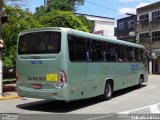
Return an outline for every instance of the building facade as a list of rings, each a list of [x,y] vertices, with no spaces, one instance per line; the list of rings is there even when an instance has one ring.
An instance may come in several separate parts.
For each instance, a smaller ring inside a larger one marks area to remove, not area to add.
[[[114,33],[115,22],[114,18],[104,17],[91,15],[85,14],[76,13],[76,14],[85,16],[85,17],[94,23],[94,26],[93,33],[108,37],[112,37],[115,38]]]
[[[151,4],[137,9],[137,24],[135,24],[136,39],[138,43],[139,43],[145,46],[147,49],[152,59],[152,72],[160,74],[160,2],[156,2],[156,3]]]
[[[125,18],[119,19],[117,21],[117,27],[116,32],[117,38],[123,40],[131,42],[136,42],[135,39],[136,41],[135,37],[136,39],[135,35],[135,31],[134,33],[135,29],[135,22],[136,16],[133,15]]]

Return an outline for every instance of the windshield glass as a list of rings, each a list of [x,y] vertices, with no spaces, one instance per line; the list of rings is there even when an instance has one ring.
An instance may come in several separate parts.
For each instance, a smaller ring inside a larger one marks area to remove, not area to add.
[[[61,40],[61,34],[60,32],[56,32],[48,31],[46,32],[35,32],[22,35],[19,37],[18,52],[18,54],[53,54],[58,53],[60,52]]]

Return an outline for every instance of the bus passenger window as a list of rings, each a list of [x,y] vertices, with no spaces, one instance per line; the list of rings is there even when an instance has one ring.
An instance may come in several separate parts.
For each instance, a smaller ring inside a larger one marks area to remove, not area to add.
[[[139,50],[139,59],[142,63],[143,59],[143,58],[144,54],[143,56],[144,51],[140,49]]]
[[[105,42],[94,40],[93,40],[91,44],[92,49],[91,47],[92,53],[92,57],[93,61],[102,61],[102,62],[106,61],[106,57],[105,48],[106,50],[105,46]]]
[[[135,60],[138,61],[139,61],[139,54],[138,56],[139,52],[138,54],[138,48],[135,48]]]
[[[86,61],[91,61],[92,60],[91,56],[91,52],[89,48],[87,48],[86,55]]]
[[[118,57],[117,54],[117,48],[118,46],[114,44],[109,44],[109,61],[113,61],[111,62],[119,60],[116,58]]]
[[[134,48],[129,48],[129,61],[132,61],[130,62],[135,61],[135,53]]]
[[[69,36],[68,41],[69,53],[69,57],[71,61],[91,61],[89,47],[89,43],[90,41],[88,39],[80,37],[74,36]]]
[[[119,59],[123,60],[121,61],[123,62],[127,62],[128,61],[127,50],[127,46],[119,45],[119,56],[118,54]]]

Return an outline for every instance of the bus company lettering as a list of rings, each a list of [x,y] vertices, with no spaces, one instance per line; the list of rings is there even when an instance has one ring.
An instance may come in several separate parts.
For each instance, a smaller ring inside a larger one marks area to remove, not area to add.
[[[45,81],[45,77],[28,77],[28,80],[33,81]]]
[[[130,67],[132,71],[136,71],[139,70],[139,65],[137,64],[131,64]]]
[[[43,64],[43,62],[41,61],[30,61],[32,65],[33,64]]]

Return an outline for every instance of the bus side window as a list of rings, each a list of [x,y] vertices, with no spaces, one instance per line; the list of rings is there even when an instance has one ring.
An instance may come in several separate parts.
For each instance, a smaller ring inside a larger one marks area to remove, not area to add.
[[[127,55],[128,48],[129,47],[125,46],[124,47],[123,60],[125,62],[129,61],[128,60],[128,53]]]
[[[106,61],[106,55],[105,48],[106,50],[105,46],[105,42],[94,40],[92,40],[91,45],[92,49],[91,47],[92,53],[92,57],[93,61],[102,61],[102,62]]]
[[[76,46],[74,42],[75,40],[74,41],[75,37],[68,35],[68,48],[70,61],[75,61],[76,58],[75,51],[76,53],[75,48]]]
[[[135,48],[135,60],[138,61],[139,61],[139,57],[138,48]]]
[[[75,36],[70,36],[68,39],[69,52],[69,56],[71,61],[90,61],[89,54],[89,50],[87,54],[89,40],[88,40],[85,38],[83,38]]]
[[[129,51],[129,57],[128,58],[130,62],[135,61],[135,53],[134,48],[131,48],[130,46]]]
[[[127,47],[122,45],[119,45],[118,58],[119,63],[120,62],[124,62],[128,61],[127,58]]]
[[[105,53],[106,57],[106,61],[110,61],[109,57],[110,55],[109,48],[110,50],[109,46],[110,47],[109,43],[106,43],[106,55]]]
[[[109,61],[113,62],[118,60],[118,59],[117,56],[118,58],[117,52],[118,54],[117,49],[118,46],[115,44],[111,44],[110,42],[109,47],[109,55],[110,53],[109,57]]]
[[[92,61],[91,52],[89,48],[87,48],[86,55],[86,61]]]
[[[142,63],[143,60],[143,54],[145,52],[141,49],[139,49],[139,58]]]

